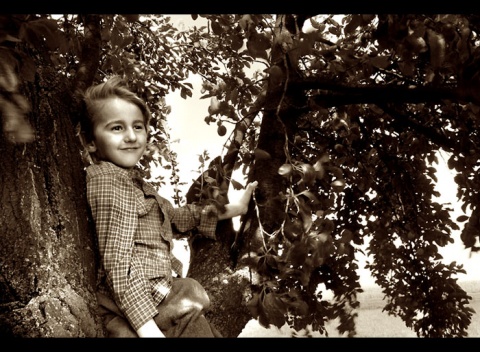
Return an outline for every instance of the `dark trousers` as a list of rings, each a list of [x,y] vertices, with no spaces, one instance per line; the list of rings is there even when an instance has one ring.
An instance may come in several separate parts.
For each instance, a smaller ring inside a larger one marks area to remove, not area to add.
[[[157,307],[158,313],[154,318],[157,325],[166,337],[222,337],[220,333],[206,320],[203,311],[209,307],[210,303],[208,295],[204,289],[196,280],[189,278],[173,278],[171,291]],[[99,293],[97,295],[100,316],[102,317],[107,333],[107,337],[138,337],[138,336],[113,300]]]

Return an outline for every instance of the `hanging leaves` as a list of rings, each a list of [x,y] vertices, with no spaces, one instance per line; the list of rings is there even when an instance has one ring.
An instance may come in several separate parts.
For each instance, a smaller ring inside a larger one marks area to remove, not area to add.
[[[249,54],[254,58],[260,58],[268,61],[268,55],[267,50],[271,48],[271,43],[265,34],[261,33],[257,33],[256,31],[253,31],[248,38],[246,46]]]
[[[430,61],[434,69],[435,68],[440,68],[443,64],[445,59],[445,55],[446,45],[444,37],[440,34],[434,31],[429,29],[427,30],[428,38],[428,45],[430,49]]]

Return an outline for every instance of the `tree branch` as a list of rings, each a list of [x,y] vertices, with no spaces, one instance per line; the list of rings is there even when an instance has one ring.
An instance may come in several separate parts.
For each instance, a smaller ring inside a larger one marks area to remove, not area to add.
[[[358,104],[379,104],[387,102],[392,103],[411,103],[440,102],[445,99],[465,103],[469,102],[480,103],[480,100],[475,91],[474,87],[451,85],[438,87],[424,86],[419,86],[377,85],[373,86],[367,85],[352,87],[338,84],[330,80],[307,79],[299,82],[293,83],[296,86],[290,87],[295,90],[300,89],[305,91],[312,90],[311,99],[316,105],[323,108],[341,105]]]
[[[92,14],[88,14],[86,15],[79,15],[83,20],[85,28],[84,43],[83,41],[82,49],[79,55],[79,63],[73,87],[74,92],[82,92],[93,83],[94,78],[100,64],[101,40],[101,34],[100,15]]]
[[[419,123],[412,117],[409,115],[405,116],[394,109],[389,107],[385,104],[379,104],[379,107],[386,113],[395,118],[396,122],[394,125],[395,128],[399,133],[409,127],[413,130],[427,137],[431,141],[443,149],[459,154],[463,153],[464,155],[468,155],[470,148],[458,143],[458,141],[450,139],[446,136],[433,129]]]

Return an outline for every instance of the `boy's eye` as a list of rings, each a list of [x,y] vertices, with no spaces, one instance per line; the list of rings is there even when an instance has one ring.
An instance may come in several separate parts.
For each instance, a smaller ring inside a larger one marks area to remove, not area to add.
[[[118,125],[119,126],[113,126],[112,129],[114,131],[119,131],[123,128],[122,127]]]
[[[140,125],[136,125],[134,128],[138,130],[143,130],[144,129],[144,125],[142,124]]]

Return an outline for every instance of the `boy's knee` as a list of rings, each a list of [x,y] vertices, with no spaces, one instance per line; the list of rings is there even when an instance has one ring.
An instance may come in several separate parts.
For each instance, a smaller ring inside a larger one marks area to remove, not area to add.
[[[208,295],[204,288],[200,284],[199,282],[191,278],[182,278],[174,281],[173,285],[180,285],[183,287],[179,290],[183,290],[183,300],[185,305],[189,305],[193,308],[199,310],[199,311],[208,308],[210,305],[210,300]]]

